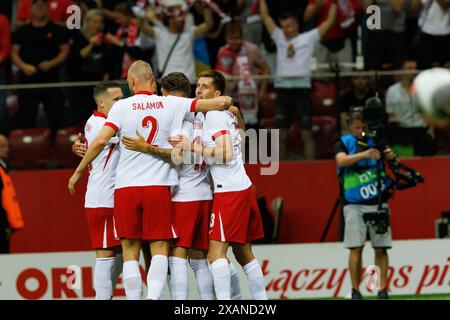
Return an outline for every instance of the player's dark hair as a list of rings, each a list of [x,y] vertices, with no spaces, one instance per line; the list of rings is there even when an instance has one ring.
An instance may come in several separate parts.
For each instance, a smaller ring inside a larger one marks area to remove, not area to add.
[[[112,81],[101,81],[96,85],[94,89],[93,94],[94,99],[96,99],[100,96],[106,93],[107,90],[111,88],[121,88],[120,84],[118,82]]]
[[[205,77],[212,78],[213,80],[213,86],[223,94],[224,94],[226,86],[226,80],[224,76],[221,72],[214,70],[208,70],[210,71],[205,71],[200,73],[197,78]]]
[[[184,97],[190,97],[191,95],[191,89],[190,82],[186,75],[180,72],[172,72],[163,77],[160,81],[160,83],[161,87],[168,91],[169,93],[171,92],[178,91],[182,93]]]

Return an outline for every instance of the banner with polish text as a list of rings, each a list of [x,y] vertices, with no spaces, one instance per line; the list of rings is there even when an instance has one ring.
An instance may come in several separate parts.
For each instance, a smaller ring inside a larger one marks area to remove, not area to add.
[[[350,292],[350,277],[347,266],[348,252],[341,243],[325,243],[321,244],[255,245],[254,252],[261,264],[269,299],[290,299],[346,297]],[[93,279],[95,256],[94,252],[70,252],[64,253],[20,254],[0,255],[0,299],[94,299]],[[389,250],[390,267],[388,277],[388,288],[391,295],[431,294],[450,293],[450,238],[439,240],[413,240],[393,242],[393,249]],[[377,291],[375,287],[377,273],[365,272],[360,287],[363,295],[376,295]],[[245,299],[251,299],[244,273],[232,256],[231,249],[228,256],[238,270]],[[363,255],[363,263],[365,270],[374,270],[370,266],[374,264],[374,252],[367,242]],[[198,299],[194,275],[190,269],[190,299]],[[114,299],[125,299],[125,294],[120,278],[114,293]],[[146,279],[142,260],[141,263],[141,272],[144,283],[143,297],[146,297]],[[169,291],[166,287],[166,298],[169,299]]]

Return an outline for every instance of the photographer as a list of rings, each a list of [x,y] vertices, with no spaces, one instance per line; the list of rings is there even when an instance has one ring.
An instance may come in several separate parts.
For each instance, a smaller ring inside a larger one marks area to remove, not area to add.
[[[362,265],[362,253],[367,233],[369,233],[370,239],[375,252],[375,263],[380,269],[380,290],[378,294],[378,299],[388,299],[386,283],[388,268],[388,260],[387,249],[391,248],[391,231],[389,227],[389,211],[387,203],[394,182],[387,175],[383,159],[394,160],[395,156],[391,149],[384,147],[383,154],[377,149],[375,140],[365,133],[365,125],[362,112],[352,110],[347,119],[347,123],[350,133],[341,136],[336,146],[336,159],[341,187],[341,194],[345,221],[344,240],[345,247],[350,249],[349,262],[349,267],[352,285],[352,299],[362,299],[359,287]],[[381,185],[381,197],[378,196],[379,192],[377,186],[377,170],[379,170]]]

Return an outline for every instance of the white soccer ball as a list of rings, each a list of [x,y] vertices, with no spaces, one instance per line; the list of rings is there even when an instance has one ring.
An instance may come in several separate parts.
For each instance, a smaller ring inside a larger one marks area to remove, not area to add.
[[[450,116],[445,110],[450,109],[450,70],[442,68],[434,68],[423,71],[418,74],[413,83],[412,90],[412,94],[422,111],[432,119],[442,119]]]

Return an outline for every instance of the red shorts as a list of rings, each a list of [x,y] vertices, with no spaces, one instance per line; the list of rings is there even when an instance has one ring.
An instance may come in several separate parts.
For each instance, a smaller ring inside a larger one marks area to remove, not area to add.
[[[174,224],[177,228],[178,238],[175,243],[176,247],[192,248],[200,250],[208,250],[209,246],[209,237],[208,233],[209,227],[209,222],[211,213],[212,201],[210,200],[203,201],[177,202],[172,202],[174,218]]]
[[[115,247],[121,245],[118,235],[116,231],[115,223],[113,215],[113,208],[85,208],[86,215],[88,224],[91,243],[91,247],[94,249],[103,249]]]
[[[177,238],[174,228],[172,226],[172,210],[169,186],[144,186],[142,187],[126,187],[115,190],[115,195],[114,216],[119,237],[129,239],[160,240]]]
[[[214,196],[212,212],[211,216],[209,236],[210,240],[214,240],[224,242],[231,242],[244,244],[263,237],[264,233],[262,221],[253,188],[252,186],[245,190],[234,192],[215,193]]]

